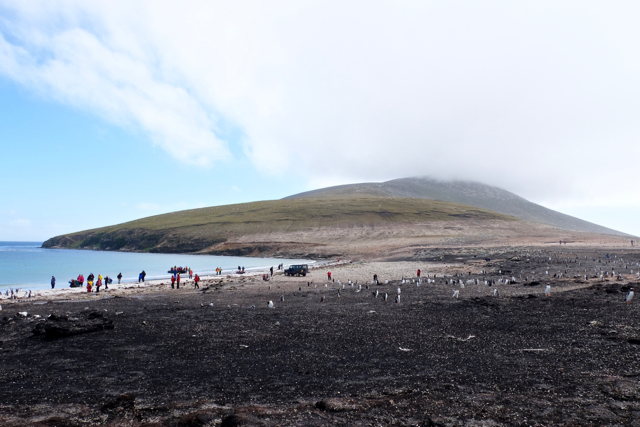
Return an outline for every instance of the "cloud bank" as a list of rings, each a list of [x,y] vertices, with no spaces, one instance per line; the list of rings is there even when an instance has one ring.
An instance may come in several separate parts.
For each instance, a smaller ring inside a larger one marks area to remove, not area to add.
[[[638,169],[626,160],[640,156],[640,79],[640,60],[636,54],[640,31],[635,21],[640,11],[636,2],[412,2],[408,1],[324,2],[93,2],[73,1],[2,2],[0,26],[0,73],[41,94],[91,112],[113,122],[138,129],[180,161],[206,166],[229,158],[230,148],[237,144],[264,174],[291,174],[305,178],[310,187],[420,175],[449,179],[469,179],[496,185],[538,201],[599,206],[609,204],[640,206],[640,192],[628,192],[627,183],[634,182]],[[228,128],[238,129],[241,137],[227,137]]]

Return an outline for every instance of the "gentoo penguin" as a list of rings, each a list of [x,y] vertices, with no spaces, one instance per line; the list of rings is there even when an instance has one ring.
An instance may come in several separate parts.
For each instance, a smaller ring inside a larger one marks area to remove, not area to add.
[[[631,288],[625,300],[627,302],[625,303],[630,303],[634,296],[634,292],[633,288]]]
[[[452,296],[454,298],[458,299],[459,297],[459,290],[455,290]]]
[[[551,288],[550,284],[549,286],[548,284],[545,289],[545,296],[550,296]]]
[[[268,303],[268,307],[270,308],[274,308],[274,304],[273,301],[270,300]]]

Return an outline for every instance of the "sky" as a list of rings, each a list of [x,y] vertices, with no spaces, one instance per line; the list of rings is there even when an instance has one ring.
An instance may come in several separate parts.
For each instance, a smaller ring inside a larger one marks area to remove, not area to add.
[[[471,180],[501,187],[549,208],[631,234],[640,235],[640,191],[638,187],[640,148],[640,57],[638,53],[640,6],[638,2],[547,1],[525,2],[501,1],[203,1],[0,1],[0,181],[5,189],[0,208],[0,240],[43,240],[53,236],[182,209],[281,198],[294,193],[339,184],[382,181],[411,176],[429,176],[444,180]]]

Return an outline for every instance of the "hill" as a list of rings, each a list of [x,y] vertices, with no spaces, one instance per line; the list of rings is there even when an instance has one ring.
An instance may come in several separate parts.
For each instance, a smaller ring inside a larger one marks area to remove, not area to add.
[[[318,198],[310,197],[248,203],[213,207],[182,211],[149,217],[121,224],[54,237],[44,242],[43,247],[174,253],[201,253],[225,255],[267,255],[319,257],[344,254],[345,250],[336,247],[336,235],[353,242],[384,236],[391,238],[400,236],[419,225],[439,223],[438,228],[454,230],[457,223],[519,222],[516,218],[484,209],[454,203],[422,199],[383,197],[363,194],[326,196]],[[449,234],[441,232],[435,236],[441,237]]]
[[[367,183],[335,186],[293,195],[288,197],[292,199],[360,195],[370,195],[380,197],[402,197],[435,200],[458,203],[513,216],[523,220],[551,226],[564,230],[626,236],[627,234],[586,221],[552,210],[531,202],[515,194],[499,188],[475,182],[461,181],[440,181],[425,177],[413,177],[393,180],[381,183]]]

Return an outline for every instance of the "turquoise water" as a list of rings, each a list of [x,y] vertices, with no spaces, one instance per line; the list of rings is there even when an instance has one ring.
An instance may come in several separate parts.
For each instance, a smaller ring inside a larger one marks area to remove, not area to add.
[[[50,289],[51,275],[56,276],[56,288],[69,286],[68,281],[75,278],[81,273],[86,277],[91,273],[95,275],[109,276],[117,282],[116,276],[121,272],[125,282],[137,281],[138,275],[144,269],[147,274],[146,279],[150,280],[170,277],[168,270],[173,266],[187,266],[200,275],[215,274],[216,267],[223,267],[223,274],[234,273],[238,266],[244,266],[247,271],[260,270],[283,263],[286,265],[300,263],[309,263],[309,261],[293,259],[254,258],[199,255],[186,255],[135,253],[57,249],[43,249],[40,242],[0,242],[0,289],[15,287],[26,289]]]

